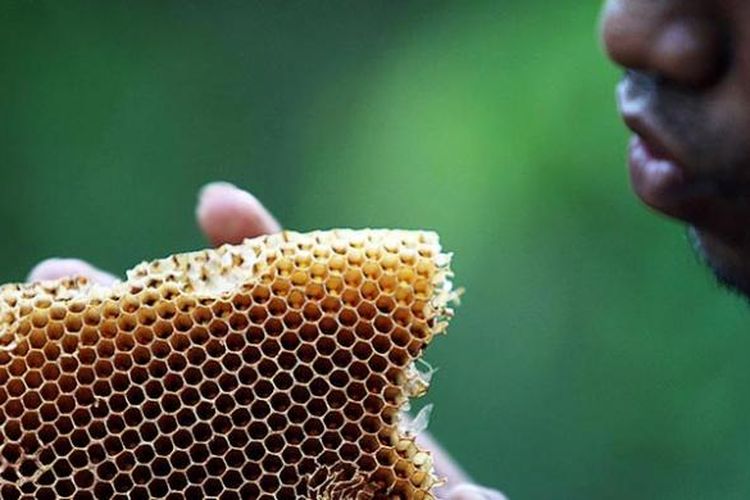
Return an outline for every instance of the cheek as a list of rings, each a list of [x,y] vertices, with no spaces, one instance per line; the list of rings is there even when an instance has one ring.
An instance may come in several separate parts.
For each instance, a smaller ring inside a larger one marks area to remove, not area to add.
[[[726,35],[730,40],[730,51],[728,55],[728,65],[726,78],[709,94],[710,110],[708,114],[709,123],[720,123],[722,132],[718,138],[721,144],[734,146],[716,149],[723,152],[717,161],[726,165],[732,165],[736,171],[738,165],[742,167],[743,178],[750,179],[750,127],[750,2],[743,0],[742,5],[727,11],[736,16],[726,27]]]
[[[728,39],[730,50],[728,56],[729,71],[735,74],[743,82],[743,86],[750,92],[750,3],[745,0],[728,0],[723,3],[727,4],[721,9],[726,35]]]

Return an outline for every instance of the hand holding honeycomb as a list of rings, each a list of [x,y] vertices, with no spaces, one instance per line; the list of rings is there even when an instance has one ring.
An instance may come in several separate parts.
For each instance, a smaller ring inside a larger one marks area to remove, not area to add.
[[[0,482],[3,497],[122,497],[319,498],[428,498],[435,481],[430,459],[399,426],[399,410],[409,396],[421,394],[425,386],[411,364],[436,331],[443,329],[449,297],[447,259],[441,255],[434,235],[427,233],[341,231],[306,235],[286,233],[212,251],[179,256],[140,266],[130,273],[128,281],[104,288],[79,279],[3,288],[5,330],[0,326],[1,415]],[[112,279],[81,264],[56,262],[37,268],[34,278],[47,278],[63,263],[107,283]],[[275,230],[275,221],[257,206],[245,211],[245,226],[254,224],[263,232]],[[236,235],[212,234],[205,216],[200,219],[214,241],[238,239],[243,229],[228,227]],[[460,498],[480,497],[463,488]],[[223,208],[237,214],[237,200]]]

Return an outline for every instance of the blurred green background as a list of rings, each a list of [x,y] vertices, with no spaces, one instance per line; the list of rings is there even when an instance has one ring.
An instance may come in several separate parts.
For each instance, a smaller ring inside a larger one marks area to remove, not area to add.
[[[441,231],[445,247],[454,251],[457,280],[468,290],[450,334],[432,347],[427,358],[440,369],[429,397],[436,405],[431,430],[479,482],[503,489],[513,499],[750,499],[750,379],[747,305],[720,291],[689,250],[681,228],[646,212],[629,193],[624,166],[625,133],[614,111],[613,87],[619,73],[603,59],[595,37],[598,3],[574,1],[401,2],[105,1],[4,0],[0,5],[0,281],[22,280],[33,263],[50,256],[78,256],[120,273],[140,260],[205,246],[191,216],[198,187],[219,178],[253,190],[289,228],[304,230],[337,226],[431,228]]]

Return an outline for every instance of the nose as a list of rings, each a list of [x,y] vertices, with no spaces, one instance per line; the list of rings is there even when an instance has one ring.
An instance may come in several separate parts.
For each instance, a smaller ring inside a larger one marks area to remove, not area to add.
[[[676,84],[693,87],[705,86],[716,82],[726,69],[728,49],[722,23],[712,11],[713,0],[608,0],[605,5],[602,18],[602,37],[605,48],[611,60],[626,68],[648,72]]]

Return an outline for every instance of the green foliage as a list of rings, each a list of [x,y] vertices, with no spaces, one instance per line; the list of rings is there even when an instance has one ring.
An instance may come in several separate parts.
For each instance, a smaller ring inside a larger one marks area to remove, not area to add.
[[[614,111],[613,86],[618,76],[599,52],[595,33],[597,6],[591,2],[539,1],[369,3],[144,1],[72,2],[9,0],[0,5],[0,147],[1,281],[21,280],[35,261],[54,255],[79,256],[108,269],[123,270],[140,260],[204,246],[191,218],[196,190],[203,182],[222,178],[253,190],[288,227],[302,230],[335,226],[435,228],[455,255],[457,280],[468,289],[450,334],[432,347],[428,357],[439,369],[430,398],[436,405],[431,429],[480,482],[504,489],[513,499],[737,499],[750,497],[747,351],[746,304],[719,291],[689,251],[681,228],[645,212],[628,191],[624,166],[625,133]]]

